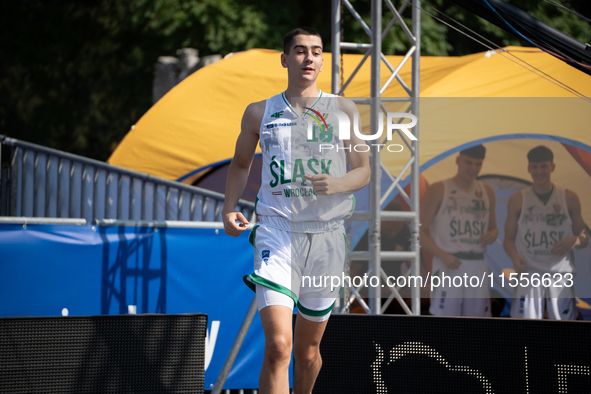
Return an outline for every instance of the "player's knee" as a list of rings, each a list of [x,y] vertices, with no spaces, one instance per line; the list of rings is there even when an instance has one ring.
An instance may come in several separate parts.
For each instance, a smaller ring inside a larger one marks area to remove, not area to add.
[[[294,350],[294,361],[299,364],[303,366],[307,366],[313,364],[319,363],[321,365],[322,361],[318,346],[300,347],[296,346]]]
[[[265,357],[270,363],[274,364],[289,363],[291,355],[292,346],[291,342],[291,338],[282,336],[278,336],[266,341],[265,348]]]

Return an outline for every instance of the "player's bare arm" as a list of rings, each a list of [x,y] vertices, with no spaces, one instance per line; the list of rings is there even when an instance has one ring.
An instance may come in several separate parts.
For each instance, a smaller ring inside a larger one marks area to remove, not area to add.
[[[461,261],[455,256],[446,252],[438,246],[435,243],[427,231],[440,208],[443,200],[444,190],[443,182],[437,182],[430,186],[426,191],[420,206],[420,220],[421,224],[420,229],[420,239],[421,247],[433,255],[439,257],[448,268],[452,269],[456,269],[461,265]]]
[[[490,185],[484,185],[488,196],[490,206],[489,210],[488,227],[487,232],[482,235],[479,242],[483,245],[489,245],[495,242],[498,236],[498,230],[496,220],[496,211],[495,213],[496,202],[494,190]]]
[[[505,236],[503,244],[503,248],[512,261],[516,271],[520,273],[527,272],[527,264],[524,258],[519,255],[516,248],[516,240],[518,228],[518,220],[521,213],[522,197],[521,192],[517,192],[511,196],[508,202],[507,215],[505,223]]]
[[[356,136],[352,129],[353,125],[351,121],[351,140],[342,140],[345,146],[351,169],[345,176],[338,178],[333,177],[327,174],[321,174],[310,176],[306,175],[305,179],[310,180],[317,195],[329,195],[339,193],[352,193],[366,186],[369,182],[371,175],[368,152],[358,152],[353,149],[349,152],[348,148],[352,145],[363,144],[366,142]],[[354,119],[354,113],[358,111],[354,103],[350,100],[339,97],[339,108],[346,113],[349,119]],[[361,122],[359,122],[359,130],[361,130]]]
[[[566,237],[555,243],[551,249],[551,253],[559,256],[568,254],[572,249],[574,247],[580,249],[586,247],[588,244],[588,238],[585,229],[586,227],[581,214],[581,205],[577,194],[569,190],[566,190],[566,199],[568,211],[572,221],[572,229],[574,236]]]
[[[265,108],[265,102],[261,101],[249,105],[246,109],[241,122],[241,132],[236,143],[235,153],[229,167],[226,183],[224,206],[222,213],[225,233],[234,237],[238,236],[247,229],[248,221],[241,213],[235,210],[237,204],[245,188],[256,148],[259,138],[259,131]]]

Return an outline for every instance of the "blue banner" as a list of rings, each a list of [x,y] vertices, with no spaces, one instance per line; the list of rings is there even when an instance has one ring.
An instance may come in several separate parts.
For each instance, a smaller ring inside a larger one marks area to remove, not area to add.
[[[204,313],[208,315],[208,328],[205,381],[205,390],[211,389],[219,374],[254,295],[242,282],[242,276],[252,272],[253,250],[247,239],[247,233],[235,239],[225,235],[222,230],[204,229],[94,226],[0,224],[0,300],[0,316],[60,316],[65,309],[71,315],[127,314],[129,305],[136,307],[138,313]],[[256,388],[263,357],[264,339],[260,318],[257,313],[224,388]]]

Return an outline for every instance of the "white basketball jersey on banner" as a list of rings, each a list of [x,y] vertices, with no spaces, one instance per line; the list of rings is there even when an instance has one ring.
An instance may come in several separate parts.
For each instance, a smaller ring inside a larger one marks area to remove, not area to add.
[[[566,189],[554,186],[554,190],[546,204],[541,201],[531,186],[521,190],[522,201],[521,213],[518,222],[518,230],[516,242],[517,251],[527,262],[529,271],[556,273],[563,273],[574,272],[574,267],[570,260],[570,253],[565,256],[554,256],[550,251],[555,243],[562,239],[573,235],[572,228],[572,223],[566,202]]]
[[[444,190],[442,203],[429,228],[431,237],[437,245],[448,253],[452,254],[465,252],[482,253],[487,249],[480,244],[480,236],[488,231],[490,204],[487,192],[483,183],[475,180],[468,192],[463,190],[451,179],[443,180]]]
[[[267,100],[260,131],[260,145],[262,152],[262,183],[257,197],[256,214],[264,216],[278,216],[293,222],[328,221],[345,218],[355,206],[352,194],[338,194],[327,196],[316,196],[310,181],[305,179],[304,175],[326,174],[338,178],[347,174],[346,157],[343,144],[338,135],[338,124],[336,116],[323,113],[323,109],[338,109],[337,96],[321,93],[311,107],[315,111],[307,110],[302,117],[294,111],[282,92]],[[313,123],[311,139],[307,133],[307,120]],[[320,144],[332,144],[334,149],[320,149]]]

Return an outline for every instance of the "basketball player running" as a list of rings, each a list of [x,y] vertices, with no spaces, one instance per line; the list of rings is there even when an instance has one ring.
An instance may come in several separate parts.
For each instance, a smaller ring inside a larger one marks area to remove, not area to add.
[[[485,148],[481,145],[461,151],[456,160],[458,170],[454,177],[431,185],[425,193],[420,210],[421,228],[420,232],[421,246],[434,256],[432,271],[434,276],[440,276],[441,286],[434,288],[431,297],[430,313],[434,315],[447,316],[471,316],[486,317],[491,315],[489,290],[487,286],[472,286],[468,283],[462,282],[461,286],[454,286],[453,277],[476,276],[480,278],[487,272],[487,265],[484,256],[486,246],[494,242],[498,235],[495,212],[495,195],[492,187],[477,180],[485,155]],[[451,277],[452,282],[444,280],[444,275]]]
[[[295,303],[299,307],[294,336],[294,377],[293,392],[297,394],[310,394],[322,364],[319,347],[338,289],[319,289],[303,286],[302,276],[341,275],[345,259],[346,243],[344,233],[343,218],[354,208],[354,200],[351,193],[364,187],[370,180],[368,153],[360,153],[350,147],[365,143],[351,132],[351,140],[339,140],[336,123],[326,119],[333,136],[320,126],[323,143],[339,144],[340,148],[318,153],[304,138],[299,140],[292,135],[302,128],[304,118],[321,113],[328,106],[343,112],[352,120],[356,108],[351,101],[324,93],[317,89],[317,78],[323,64],[321,36],[313,29],[299,28],[291,31],[284,37],[284,51],[281,55],[281,64],[288,72],[288,86],[286,91],[267,100],[250,104],[244,114],[234,156],[228,172],[223,217],[226,235],[239,236],[246,228],[247,220],[235,207],[245,187],[257,144],[260,140],[263,157],[262,183],[255,209],[259,221],[248,236],[255,249],[255,272],[245,277],[245,282],[256,291],[256,298],[265,336],[264,358],[259,381],[260,394],[289,393],[288,371],[292,349],[292,312]],[[346,153],[351,170],[346,172]]]
[[[519,287],[515,289],[514,297],[511,307],[511,317],[542,319],[546,309],[549,319],[576,319],[577,315],[574,301],[573,276],[575,272],[571,256],[572,247],[583,248],[587,246],[588,242],[579,199],[576,193],[554,185],[551,181],[551,174],[555,169],[552,151],[543,145],[528,151],[528,171],[532,176],[533,184],[512,195],[509,200],[505,231],[504,249],[511,259],[518,276]],[[541,280],[544,274],[550,277],[550,283],[530,281],[535,273]],[[520,286],[525,283],[524,277],[528,279],[528,286]]]

